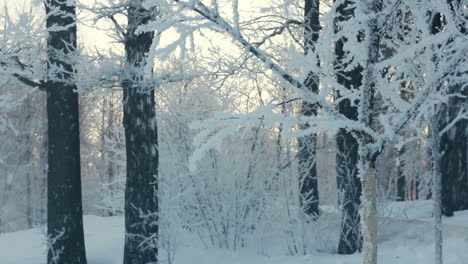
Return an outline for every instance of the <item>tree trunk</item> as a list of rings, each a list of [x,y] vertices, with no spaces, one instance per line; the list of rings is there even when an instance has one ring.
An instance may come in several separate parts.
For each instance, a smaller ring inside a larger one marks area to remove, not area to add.
[[[361,169],[367,168],[365,174],[361,176],[361,182],[363,186],[363,191],[361,199],[362,206],[361,211],[361,220],[363,240],[363,264],[377,264],[377,251],[378,247],[377,242],[378,229],[377,216],[377,191],[375,170],[376,160],[382,151],[373,154],[370,150],[368,146],[373,143],[371,139],[361,134],[359,141],[361,154],[360,159]],[[382,5],[380,0],[374,0],[369,2],[365,8],[371,11],[372,16],[368,22],[368,33],[365,37],[368,43],[368,58],[366,68],[366,82],[364,85],[360,105],[360,109],[359,118],[362,123],[367,124],[367,127],[372,128],[373,124],[374,104],[374,97],[376,81],[375,80],[376,71],[374,65],[378,62],[379,56],[379,46],[380,40],[378,32],[379,27],[377,17]]]
[[[41,223],[45,224],[47,220],[47,209],[46,211],[47,205],[47,201],[46,197],[47,191],[47,176],[48,172],[47,167],[48,145],[49,147],[48,140],[48,135],[47,137],[48,132],[44,129],[45,130],[43,136],[41,144],[41,150],[39,154],[39,159],[41,166],[40,165],[41,170],[40,189],[40,202],[39,215],[40,223]],[[44,124],[45,126],[48,124]]]
[[[29,171],[26,175],[26,182],[27,180],[26,187],[26,210],[27,224],[27,228],[33,228],[33,212],[32,189],[32,176],[30,172]]]
[[[55,29],[50,31],[47,43],[48,70],[49,74],[45,86],[47,93],[48,141],[48,168],[47,187],[48,191],[47,210],[47,223],[49,244],[48,255],[48,263],[86,263],[85,247],[83,230],[80,169],[80,148],[79,127],[78,94],[74,91],[76,87],[73,78],[74,67],[69,56],[76,50],[76,17],[74,1],[46,0],[47,28],[59,26],[64,28],[60,30]]]
[[[464,210],[468,209],[468,124],[468,120],[464,119],[459,121],[451,129],[441,136],[440,148],[440,152],[445,154],[441,155],[440,167],[442,178],[442,211],[445,216],[453,216],[455,211]],[[454,119],[461,109],[466,106],[466,99],[457,97],[451,97],[448,103],[448,107],[442,111],[443,118],[442,122],[444,126]],[[468,97],[468,89],[461,90],[461,85],[449,87],[450,93],[458,93]]]
[[[115,164],[114,163],[114,150],[111,150],[106,153],[108,153],[107,168],[107,182],[109,183],[109,187],[111,199],[113,199],[114,189],[114,183],[115,173],[114,168]],[[113,132],[114,133],[113,129],[114,115],[113,93],[111,91],[109,103],[108,129],[108,139],[111,143],[115,141]],[[113,216],[113,214],[112,210],[109,210],[109,216]]]
[[[337,166],[337,185],[340,194],[338,198],[341,205],[341,229],[338,247],[338,254],[353,254],[361,250],[362,244],[361,228],[359,212],[360,204],[360,198],[362,190],[360,179],[358,177],[358,171],[357,167],[358,159],[358,144],[356,140],[351,134],[343,129],[340,129],[337,136],[337,154],[336,158]]]
[[[301,206],[305,214],[313,219],[319,218],[319,196],[317,176],[316,153],[317,136],[314,132],[313,134],[302,137],[298,139],[299,151],[299,170],[300,178],[299,182],[300,188],[300,200]],[[318,38],[318,33],[320,28],[319,19],[319,0],[305,0],[305,11],[304,15],[305,21],[304,35],[305,41],[305,54],[314,49],[314,45]],[[310,72],[305,82],[305,86],[314,93],[318,93],[318,88],[319,82],[317,73]],[[317,105],[302,101],[301,108],[301,116],[317,116]],[[300,128],[305,129],[310,128],[307,123]]]
[[[442,245],[443,241],[442,234],[442,198],[441,193],[442,189],[440,169],[439,164],[440,164],[439,135],[440,130],[439,123],[439,114],[434,109],[433,113],[432,120],[430,120],[430,126],[431,132],[430,139],[430,143],[432,154],[432,185],[433,209],[434,232],[435,258],[435,264],[442,264]]]
[[[337,154],[336,158],[337,168],[337,184],[339,192],[339,199],[341,206],[341,229],[338,247],[338,254],[353,254],[362,249],[362,241],[359,211],[362,188],[360,180],[358,176],[358,143],[352,134],[348,132],[344,129],[340,129],[337,135]],[[348,89],[355,89],[362,86],[362,67],[358,66],[352,70],[346,72],[342,71],[337,73],[337,81]],[[340,101],[338,106],[339,112],[351,120],[358,120],[358,111],[357,107],[353,105],[349,99],[345,99]],[[354,9],[349,8],[351,1],[346,0],[341,5],[337,7],[337,21],[342,22],[354,16]],[[343,64],[343,60],[345,56],[345,52],[343,48],[344,44],[347,40],[343,38],[338,40],[335,46],[335,54],[338,64]],[[337,97],[341,97],[338,92]]]
[[[455,211],[468,209],[468,120],[462,119],[455,124],[449,131],[442,135],[440,139],[440,153],[444,153],[441,157],[440,162],[440,166],[442,190],[442,213],[446,216],[453,216]],[[453,85],[449,87],[449,94],[460,94],[465,97],[455,96],[451,96],[448,102],[448,106],[440,109],[441,127],[443,127],[456,118],[457,114],[464,108],[468,108],[466,101],[468,94],[468,89],[463,89],[463,85]],[[443,29],[445,22],[445,18],[439,13],[434,15],[431,26],[432,34],[437,34]],[[459,0],[448,0],[447,2],[452,10],[463,8],[463,1]],[[457,26],[462,34],[467,35],[468,33],[467,29],[462,24]]]
[[[142,0],[131,0],[128,6],[128,27],[125,41],[126,61],[125,71],[122,81],[123,93],[125,141],[126,143],[127,171],[125,197],[125,231],[124,264],[157,263],[158,250],[157,246],[158,230],[158,201],[157,197],[158,183],[158,139],[155,109],[155,102],[154,91],[149,89],[144,82],[144,68],[146,64],[146,54],[150,49],[154,33],[147,32],[136,34],[137,27],[146,23],[153,18],[152,12],[142,8]]]
[[[364,187],[363,188],[362,211],[361,215],[362,219],[363,232],[363,264],[377,264],[377,205],[376,187],[375,162],[371,162],[371,164],[367,170],[364,176],[363,183]]]
[[[406,190],[406,178],[405,174],[404,169],[403,157],[406,151],[405,146],[402,146],[398,153],[399,157],[398,158],[398,173],[396,182],[397,196],[397,201],[405,201],[405,197],[406,193],[405,188]]]
[[[25,112],[26,110],[25,125],[24,127],[26,130],[22,132],[25,133],[24,141],[26,145],[25,151],[22,162],[26,163],[25,164],[26,188],[26,212],[27,228],[33,228],[33,202],[32,197],[33,165],[33,147],[32,126],[29,126],[33,120],[33,111],[31,108],[31,98],[28,96],[25,103],[26,107]]]
[[[107,103],[107,99],[106,96],[103,96],[103,100],[101,110],[101,119],[100,140],[100,144],[101,144],[100,148],[101,160],[99,170],[99,176],[102,183],[106,182],[105,171],[106,173],[106,158],[108,151],[105,149],[107,148],[106,143],[106,128],[107,130],[106,121],[106,108],[108,107]]]

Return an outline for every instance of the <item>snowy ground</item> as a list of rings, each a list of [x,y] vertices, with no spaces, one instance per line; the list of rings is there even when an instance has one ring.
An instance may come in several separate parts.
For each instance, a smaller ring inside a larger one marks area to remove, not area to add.
[[[390,203],[382,207],[382,221],[380,226],[379,259],[379,264],[428,264],[433,263],[433,251],[431,217],[432,205],[430,201],[408,202]],[[205,249],[197,239],[184,239],[182,243],[180,239],[173,264],[307,264],[314,263],[323,264],[354,264],[361,263],[361,255],[343,256],[321,253],[310,254],[305,256],[287,256],[284,251],[267,257],[253,253],[247,249],[240,252],[231,252],[226,250],[212,249]],[[88,264],[108,264],[121,263],[123,256],[123,217],[107,217],[85,216],[85,232]],[[0,264],[38,264],[45,263],[45,251],[43,230],[38,229],[0,234]],[[444,218],[444,264],[468,264],[468,211],[459,212],[452,218]]]

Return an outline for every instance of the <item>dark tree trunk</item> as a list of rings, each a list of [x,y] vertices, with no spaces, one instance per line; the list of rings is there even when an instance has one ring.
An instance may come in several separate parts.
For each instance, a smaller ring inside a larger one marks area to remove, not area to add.
[[[407,150],[408,149],[414,148],[414,145],[407,146],[403,145],[398,153],[398,157],[399,161],[397,171],[398,172],[397,177],[396,187],[397,191],[397,201],[405,201],[407,193],[407,173],[405,170],[409,169],[404,167],[408,157]],[[401,97],[406,101],[412,101],[413,97],[412,93],[407,92],[405,88],[409,86],[412,87],[411,82],[402,82],[400,85],[400,89]],[[413,136],[413,132],[406,132],[409,136]],[[408,193],[411,194],[411,190],[409,190]],[[408,181],[410,180],[408,177]]]
[[[45,224],[47,220],[47,201],[46,197],[47,193],[47,167],[46,162],[47,164],[48,148],[48,140],[46,128],[45,128],[41,144],[42,146],[41,150],[39,154],[39,159],[41,166],[41,172],[40,176],[41,176],[39,185],[40,185],[40,199],[39,216],[39,222]],[[46,122],[43,126],[47,126]]]
[[[106,149],[106,114],[107,116],[106,110],[108,106],[107,103],[107,99],[105,95],[102,99],[103,99],[101,111],[101,119],[100,140],[100,145],[101,143],[100,150],[101,158],[99,173],[100,178],[101,182],[106,182],[105,172],[107,168],[106,167],[106,155],[108,155],[108,151]]]
[[[399,156],[398,170],[396,183],[397,191],[397,201],[405,201],[405,197],[406,191],[405,193],[406,185],[406,177],[404,172],[404,168],[403,157],[406,150],[404,145],[400,150],[398,154]]]
[[[115,166],[114,161],[114,152],[115,151],[111,150],[106,153],[108,153],[107,168],[107,181],[110,185],[109,186],[111,199],[113,199],[114,185],[114,180],[115,176],[114,167]],[[107,130],[108,134],[108,138],[110,142],[114,142],[114,133],[113,129],[114,115],[113,94],[111,91],[109,103],[108,108],[109,106],[108,126]],[[114,215],[112,211],[109,211],[109,216],[113,216]]]
[[[300,195],[300,202],[305,214],[315,219],[319,217],[319,196],[317,176],[316,153],[317,136],[315,133],[302,137],[298,139],[299,149],[299,153]],[[319,20],[319,0],[305,0],[305,11],[304,15],[305,21],[304,35],[305,39],[305,54],[314,49],[314,43],[318,40],[320,27]],[[318,88],[319,82],[317,73],[310,72],[305,82],[305,86],[314,93],[318,93]],[[301,107],[301,116],[317,116],[317,105],[303,101]],[[300,128],[305,129],[310,128],[307,123]]]
[[[453,216],[455,211],[468,209],[468,120],[462,119],[446,133],[440,138],[440,150],[442,154],[440,162],[440,167],[442,178],[442,213],[446,216]],[[454,119],[462,108],[468,109],[468,104],[465,98],[451,96],[448,102],[448,107],[442,110],[442,128]],[[437,33],[442,28],[444,21],[440,14],[436,14],[432,22],[432,28],[433,34]],[[462,89],[463,85],[453,85],[449,87],[449,93],[456,93],[464,96],[468,96],[468,89]],[[453,11],[462,8],[463,1],[459,0],[449,0],[448,2]],[[457,25],[461,33],[466,35],[468,33],[466,27],[462,25]]]
[[[338,254],[351,254],[355,253],[361,249],[362,245],[360,218],[359,212],[360,206],[360,198],[362,190],[360,179],[358,177],[357,163],[358,161],[358,143],[354,137],[343,129],[340,130],[337,136],[337,155],[336,159],[337,165],[337,184],[340,195],[339,199],[341,206],[341,229],[338,247]]]
[[[27,144],[24,155],[22,158],[26,166],[24,168],[26,171],[26,212],[27,228],[33,228],[33,203],[32,196],[33,166],[33,145],[32,126],[29,126],[33,120],[33,111],[31,107],[32,101],[30,97],[26,97],[26,109],[25,126],[22,126],[27,130],[23,131],[25,134],[23,141]]]
[[[53,0],[45,0],[47,17],[47,28],[58,26],[66,28],[59,31],[54,30],[49,32],[49,36],[47,40],[47,50],[49,75],[45,83],[47,94],[48,142],[48,168],[47,187],[48,191],[47,210],[47,222],[49,242],[55,241],[48,250],[48,263],[86,263],[85,247],[83,230],[80,169],[80,150],[79,127],[78,95],[75,91],[76,87],[73,78],[74,69],[69,55],[76,50],[76,28],[75,24],[76,16],[74,2],[67,6],[67,1]]]
[[[340,195],[339,200],[342,207],[341,218],[341,229],[339,242],[337,250],[339,254],[352,254],[362,249],[362,240],[360,219],[359,212],[362,189],[361,183],[358,177],[358,143],[355,137],[344,129],[340,129],[337,135],[337,154],[336,158],[337,168],[337,184]],[[337,81],[348,89],[355,89],[361,86],[362,80],[362,67],[358,67],[350,71],[346,72],[341,71],[337,75]],[[358,109],[348,98],[340,102],[338,106],[340,112],[348,118],[352,120],[358,120]],[[346,1],[337,8],[337,21],[345,21],[354,15],[354,9],[349,9],[350,1]],[[341,64],[345,56],[345,52],[343,48],[346,39],[341,39],[336,42],[335,53],[338,64]],[[338,92],[337,97],[341,97]]]
[[[441,145],[440,149],[442,154],[440,162],[440,166],[442,178],[442,211],[445,216],[453,216],[455,211],[468,209],[468,171],[467,167],[468,161],[468,134],[467,120],[461,120],[441,137],[440,143]],[[450,97],[448,106],[443,113],[442,127],[446,126],[450,121],[454,119],[462,107],[467,107],[465,99]],[[453,86],[449,88],[451,93],[458,92],[468,96],[467,89],[463,92],[460,86]]]
[[[27,227],[29,228],[33,228],[33,212],[32,189],[31,191],[32,185],[32,176],[30,172],[28,172],[26,176],[27,183],[26,190],[27,193],[26,198],[26,207]]]
[[[419,198],[419,184],[420,186],[419,176],[417,175],[415,175],[414,183],[415,189],[415,200],[418,200]]]
[[[157,246],[158,226],[158,202],[157,198],[158,182],[158,141],[154,91],[145,85],[144,78],[144,68],[146,64],[146,55],[150,49],[154,34],[150,32],[135,34],[137,27],[146,23],[153,17],[152,12],[145,9],[141,6],[143,0],[134,0],[129,2],[128,13],[128,27],[125,41],[126,61],[126,67],[122,82],[124,94],[123,100],[124,110],[124,121],[127,163],[127,172],[125,196],[125,227],[126,231],[124,253],[124,264],[157,263],[158,250]]]

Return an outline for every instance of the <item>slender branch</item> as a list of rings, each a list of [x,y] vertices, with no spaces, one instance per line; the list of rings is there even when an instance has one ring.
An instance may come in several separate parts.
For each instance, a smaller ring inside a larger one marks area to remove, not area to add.
[[[17,73],[6,73],[9,75],[13,77],[20,82],[32,88],[37,88],[42,91],[45,90],[43,85],[42,82],[37,82],[32,80]],[[8,65],[4,62],[0,62],[0,64],[1,66],[5,67]],[[24,65],[25,64],[19,64],[19,65],[23,70]]]
[[[20,82],[24,84],[33,88],[37,88],[42,91],[44,91],[45,90],[43,85],[41,84],[43,83],[36,82],[29,79],[16,73],[12,73],[14,74],[10,74],[14,77]]]

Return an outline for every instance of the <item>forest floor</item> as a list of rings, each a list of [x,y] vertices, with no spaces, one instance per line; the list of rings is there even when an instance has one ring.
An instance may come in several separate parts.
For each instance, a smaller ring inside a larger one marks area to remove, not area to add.
[[[392,202],[381,207],[381,221],[379,233],[379,264],[427,264],[434,263],[434,253],[432,221],[432,201],[411,201],[409,202]],[[197,238],[192,238],[188,235],[182,239],[178,239],[173,264],[308,264],[312,263],[327,264],[356,264],[361,263],[361,255],[357,254],[345,256],[318,252],[297,256],[288,256],[286,252],[276,251],[276,254],[262,255],[247,249],[235,252],[204,247]],[[116,264],[122,262],[123,254],[123,217],[101,217],[88,215],[84,217],[87,256],[89,264]],[[44,232],[39,228],[22,231],[0,234],[0,264],[38,264],[45,263],[46,251],[45,247]],[[468,264],[468,210],[459,212],[452,218],[444,218],[444,264]],[[160,256],[163,260],[167,258]]]

